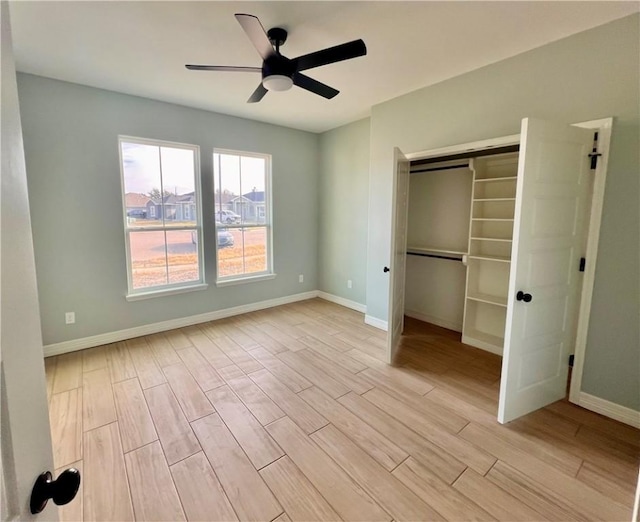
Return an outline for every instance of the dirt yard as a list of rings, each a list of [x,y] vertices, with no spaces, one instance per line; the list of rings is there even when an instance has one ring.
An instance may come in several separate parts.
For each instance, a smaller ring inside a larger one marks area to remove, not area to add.
[[[197,245],[193,243],[191,231],[169,231],[167,233],[167,255],[165,259],[164,231],[134,232],[130,235],[132,263],[133,287],[137,289],[160,285],[198,280]],[[234,246],[220,248],[218,264],[219,277],[248,273],[254,273],[266,270],[266,228],[257,229],[228,229],[234,238]],[[205,248],[210,248],[205,243]]]

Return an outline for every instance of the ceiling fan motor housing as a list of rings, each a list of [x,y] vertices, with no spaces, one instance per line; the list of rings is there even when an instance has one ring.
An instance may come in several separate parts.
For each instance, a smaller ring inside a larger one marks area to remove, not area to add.
[[[279,54],[275,54],[263,61],[262,72],[262,84],[267,90],[276,91],[284,91],[290,89],[293,84],[293,76],[296,71],[295,63],[291,60]]]
[[[263,61],[262,70],[262,76],[263,78],[274,75],[280,75],[290,77],[297,71],[293,61],[279,54],[275,54]]]

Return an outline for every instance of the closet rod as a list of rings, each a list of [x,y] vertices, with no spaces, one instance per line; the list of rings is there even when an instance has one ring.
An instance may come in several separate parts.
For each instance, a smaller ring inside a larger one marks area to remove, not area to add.
[[[462,261],[462,259],[460,258],[447,256],[436,254],[421,253],[413,252],[407,252],[407,255],[411,255],[425,257],[436,258],[441,259],[458,261]]]
[[[410,174],[419,173],[439,171],[444,170],[464,168],[468,168],[469,164],[468,163],[464,163],[464,164],[457,165],[445,166],[429,168],[418,170],[410,170]]]

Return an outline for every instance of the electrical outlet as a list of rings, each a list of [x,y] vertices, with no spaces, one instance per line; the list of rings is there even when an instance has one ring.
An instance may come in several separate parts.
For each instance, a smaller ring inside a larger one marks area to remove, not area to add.
[[[75,322],[75,312],[66,312],[65,315],[65,323],[68,324],[74,324]]]
[[[350,289],[352,288],[352,280],[348,280],[347,283],[347,288]]]
[[[299,276],[299,283],[303,283],[304,281],[304,276],[305,275],[301,274]]]

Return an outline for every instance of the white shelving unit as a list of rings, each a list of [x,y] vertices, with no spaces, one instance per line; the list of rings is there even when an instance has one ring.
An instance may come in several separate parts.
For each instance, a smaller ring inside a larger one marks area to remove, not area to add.
[[[468,262],[462,342],[501,355],[503,350],[506,319],[507,297],[512,245],[518,160],[518,152],[502,155],[474,158],[469,165],[473,172],[473,186],[468,253]]]

